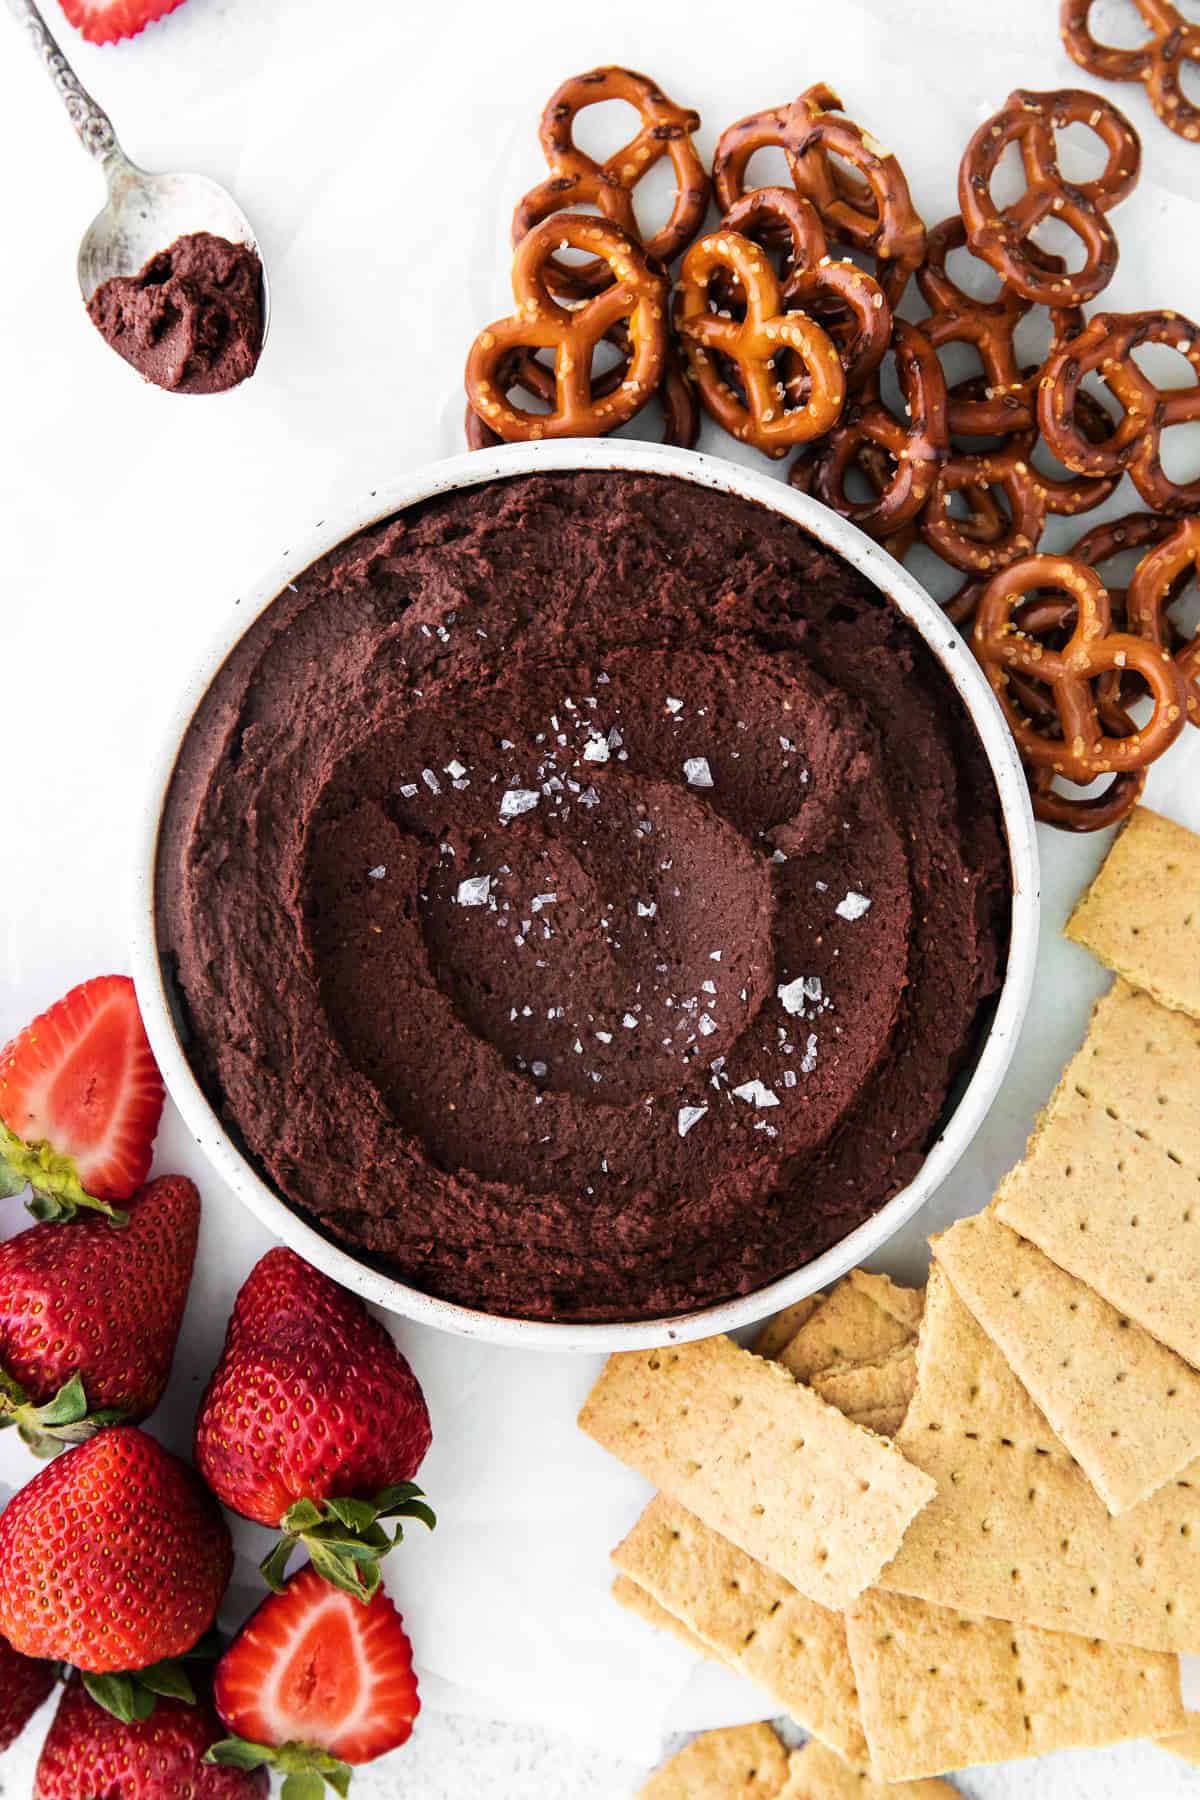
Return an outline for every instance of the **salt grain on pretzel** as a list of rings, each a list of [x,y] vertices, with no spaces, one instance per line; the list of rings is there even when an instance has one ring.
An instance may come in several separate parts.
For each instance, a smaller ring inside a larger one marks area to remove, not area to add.
[[[516,313],[483,329],[470,349],[466,373],[468,404],[495,433],[506,441],[602,435],[633,418],[646,404],[663,379],[669,348],[667,277],[651,263],[645,251],[613,225],[590,216],[566,214],[535,227],[516,248],[512,276]],[[612,285],[573,309],[560,303],[548,286],[548,269],[554,250],[564,245],[598,254],[611,271]],[[529,411],[510,398],[514,351],[552,349],[555,353],[553,405],[545,412]],[[592,376],[592,359],[599,345],[618,324],[627,329],[631,353],[621,383],[611,394],[598,392]]]
[[[1023,297],[1052,306],[1080,304],[1095,297],[1110,281],[1118,260],[1117,241],[1105,215],[1134,189],[1140,170],[1140,141],[1130,122],[1111,103],[1082,90],[1068,89],[1040,92],[1017,89],[1002,108],[978,128],[968,144],[959,172],[959,201],[970,247]],[[1069,182],[1059,170],[1057,132],[1073,124],[1086,124],[1100,139],[1109,153],[1102,175],[1086,182]],[[1085,258],[1082,268],[1068,272],[1047,265],[1047,258],[1031,240],[1033,232],[1049,218],[1066,225],[1083,243]],[[1019,199],[1001,210],[991,194],[991,182],[1006,150],[1014,143],[1020,148],[1026,185]]]
[[[1039,416],[1042,432],[1052,450],[1068,468],[1082,474],[1109,476],[1127,472],[1146,503],[1160,512],[1177,513],[1200,507],[1200,477],[1180,484],[1169,477],[1161,464],[1161,436],[1169,426],[1200,420],[1200,327],[1175,312],[1158,311],[1127,314],[1103,313],[1095,314],[1083,332],[1046,362],[1039,384]],[[1097,373],[1122,409],[1122,416],[1110,438],[1102,444],[1089,443],[1078,416],[1084,378]],[[1138,365],[1133,352],[1149,342],[1169,346],[1187,358],[1197,379],[1188,387],[1160,389]]]
[[[1200,25],[1187,21],[1172,0],[1132,0],[1152,36],[1138,48],[1121,48],[1100,44],[1091,33],[1089,19],[1095,0],[1061,0],[1060,27],[1063,42],[1074,61],[1091,74],[1110,81],[1141,81],[1159,118],[1176,134],[1191,141],[1200,140],[1200,109],[1182,92],[1181,73],[1184,62],[1200,63]]]
[[[845,396],[845,378],[836,346],[823,328],[800,313],[785,313],[781,285],[762,246],[734,231],[719,231],[700,239],[685,255],[675,296],[675,323],[688,371],[706,411],[732,435],[775,457],[825,434],[839,417]],[[726,286],[731,278],[738,284],[745,310],[740,320],[711,311],[713,285],[718,279]],[[807,397],[802,405],[791,406],[778,363],[785,352],[802,367]],[[722,360],[735,367],[741,390],[738,394],[722,369]]]
[[[543,220],[568,210],[592,206],[636,242],[643,242],[632,198],[639,182],[666,155],[673,165],[676,189],[668,221],[644,241],[647,254],[666,265],[679,255],[700,229],[708,203],[709,178],[692,141],[700,122],[697,112],[677,105],[648,77],[626,68],[602,67],[563,82],[547,104],[539,126],[539,140],[552,174],[523,198],[514,214],[511,237],[515,247]],[[641,125],[635,137],[600,164],[574,143],[574,121],[583,108],[611,100],[626,102],[640,113]],[[612,277],[602,259],[575,266],[554,260],[546,284],[557,295],[579,298],[599,291]]]

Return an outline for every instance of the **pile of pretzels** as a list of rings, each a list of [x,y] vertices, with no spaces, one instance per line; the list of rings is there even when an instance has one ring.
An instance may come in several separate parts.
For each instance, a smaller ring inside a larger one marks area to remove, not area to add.
[[[694,144],[700,118],[632,70],[604,67],[564,83],[547,104],[539,131],[550,174],[515,209],[512,313],[477,336],[466,364],[469,445],[608,434],[656,403],[666,443],[694,445],[702,410],[734,437],[775,459],[793,455],[787,478],[880,541],[901,561],[921,545],[962,576],[945,609],[971,639],[1021,750],[1038,818],[1080,832],[1117,822],[1135,805],[1150,765],[1200,713],[1200,641],[1182,638],[1169,611],[1200,565],[1200,479],[1178,483],[1163,469],[1159,444],[1167,426],[1200,418],[1200,328],[1173,311],[1083,314],[1113,276],[1119,251],[1108,215],[1138,181],[1142,148],[1133,127],[1111,103],[1084,90],[1018,91],[972,135],[958,172],[960,213],[927,230],[898,161],[819,83],[787,105],[742,118],[719,137],[710,178]],[[1067,557],[1036,554],[1047,516],[1083,514],[1104,503],[1127,473],[1148,510],[1086,532]],[[577,148],[573,125],[582,108],[616,98],[635,107],[642,123],[634,138],[602,163]],[[1099,139],[1107,160],[1094,180],[1071,182],[1059,170],[1057,132],[1081,123]],[[643,239],[634,210],[634,189],[667,156],[675,187],[667,222]],[[1195,379],[1183,388],[1158,388],[1135,357],[1145,344],[1169,345],[1189,361]],[[956,284],[946,264],[963,251],[1000,276],[998,296],[982,301]],[[1039,366],[1022,365],[1016,329],[1034,308],[1045,309],[1051,344]],[[1048,219],[1069,227],[1085,252],[1077,270],[1038,245],[1032,233]],[[1005,207],[993,198],[993,175],[1010,145],[1020,153],[1025,190]],[[791,185],[748,187],[750,160],[764,148],[783,150]],[[983,373],[948,386],[939,352],[958,342],[973,347]],[[1125,591],[1107,590],[1098,570],[1126,549],[1144,552]],[[1034,466],[1040,442],[1059,460],[1062,475]],[[920,297],[928,316],[899,317],[900,303]],[[715,231],[702,232],[711,195],[723,214]],[[1097,376],[1113,408],[1083,385]]]

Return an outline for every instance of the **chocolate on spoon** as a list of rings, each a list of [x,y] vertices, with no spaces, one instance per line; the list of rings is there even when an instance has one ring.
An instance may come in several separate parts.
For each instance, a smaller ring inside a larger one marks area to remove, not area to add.
[[[107,183],[108,199],[83,236],[76,262],[80,291],[91,318],[108,343],[148,381],[179,393],[216,393],[235,386],[253,373],[266,339],[270,314],[269,284],[253,228],[230,194],[215,181],[193,173],[151,173],[140,168],[124,154],[109,118],[79,82],[32,0],[7,0],[55,84],[84,147],[100,165]]]

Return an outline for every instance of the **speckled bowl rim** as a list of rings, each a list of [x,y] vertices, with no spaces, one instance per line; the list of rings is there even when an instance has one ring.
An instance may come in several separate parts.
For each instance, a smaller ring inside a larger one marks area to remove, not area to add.
[[[149,773],[137,871],[132,950],[134,980],[148,1035],[171,1096],[211,1166],[266,1228],[329,1276],[385,1311],[466,1337],[524,1348],[602,1353],[690,1340],[749,1325],[829,1284],[882,1248],[946,1179],[982,1125],[1010,1063],[1031,993],[1038,939],[1039,867],[1034,823],[1025,778],[997,702],[963,638],[912,576],[857,528],[784,481],[713,456],[664,446],[610,440],[563,440],[482,450],[424,466],[380,488],[302,535],[277,563],[244,590],[211,652],[180,691],[167,735]],[[756,502],[792,520],[871,580],[912,623],[945,671],[971,716],[996,782],[1010,854],[1013,891],[1010,944],[1003,987],[970,1079],[914,1179],[839,1242],[811,1262],[749,1294],[674,1316],[624,1323],[532,1322],[475,1310],[430,1295],[354,1256],[316,1231],[266,1184],[226,1132],[192,1072],[175,1026],[160,962],[154,904],[159,835],[167,791],[189,723],[222,664],[262,611],[317,558],[362,529],[430,498],[500,479],[547,472],[609,470],[670,476]]]

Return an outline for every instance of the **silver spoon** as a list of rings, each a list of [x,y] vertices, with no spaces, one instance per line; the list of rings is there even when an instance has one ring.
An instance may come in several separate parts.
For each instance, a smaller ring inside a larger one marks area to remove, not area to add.
[[[8,0],[9,8],[27,30],[32,45],[50,75],[84,147],[99,163],[107,181],[108,200],[83,235],[77,261],[78,284],[85,305],[99,286],[112,277],[137,275],[151,258],[181,237],[203,231],[252,248],[262,265],[263,313],[261,342],[265,345],[270,319],[270,292],[265,264],[252,227],[230,194],[215,181],[195,173],[149,173],[132,162],[122,150],[108,116],[81,84],[49,30],[34,0]]]

